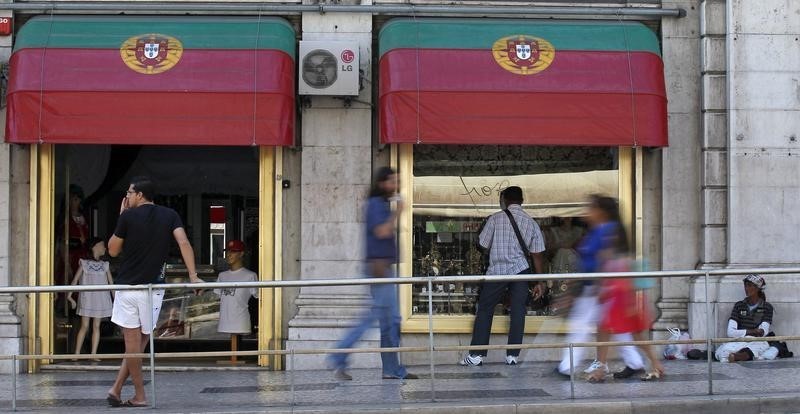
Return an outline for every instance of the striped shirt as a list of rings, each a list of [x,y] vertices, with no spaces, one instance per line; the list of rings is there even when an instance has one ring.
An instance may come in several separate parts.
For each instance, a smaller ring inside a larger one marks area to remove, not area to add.
[[[764,335],[766,335],[772,322],[774,313],[772,305],[767,302],[762,300],[756,307],[751,310],[749,305],[744,300],[735,303],[730,316],[730,322],[735,322],[737,326],[732,329],[729,322],[729,337],[740,337],[745,336],[744,330],[752,329],[764,329]],[[732,330],[741,331],[732,335]]]
[[[501,211],[490,216],[479,236],[479,244],[486,249],[490,249],[490,263],[486,273],[492,275],[509,275],[518,274],[530,267],[525,252],[523,252],[510,221],[505,212]],[[545,241],[538,224],[524,211],[520,205],[512,204],[508,208],[515,220],[520,231],[523,240],[531,253],[539,253],[545,250]]]

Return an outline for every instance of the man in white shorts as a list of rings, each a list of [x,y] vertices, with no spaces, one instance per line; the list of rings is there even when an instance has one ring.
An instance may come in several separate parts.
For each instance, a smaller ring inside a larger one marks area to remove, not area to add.
[[[120,267],[114,282],[118,284],[138,285],[164,282],[164,270],[172,238],[177,242],[192,282],[202,282],[196,272],[194,253],[186,235],[181,219],[175,210],[153,204],[155,186],[148,177],[135,177],[131,181],[126,195],[121,204],[119,217],[115,231],[108,244],[110,256],[117,257],[122,253]],[[143,353],[157,321],[163,297],[163,290],[153,290],[152,301],[148,299],[148,291],[125,290],[116,292],[112,313],[112,321],[122,328],[126,354]],[[126,357],[123,361],[114,384],[108,391],[107,400],[112,407],[143,407],[148,405],[145,395],[141,365],[141,358]],[[121,401],[121,388],[129,375],[135,387],[135,395],[130,399]]]
[[[153,326],[158,320],[163,299],[164,291],[159,289],[152,292],[152,316],[148,317],[147,311],[148,307],[147,291],[116,291],[115,301],[111,321],[123,328],[131,328],[129,329],[141,328],[142,334],[146,336],[154,330]]]

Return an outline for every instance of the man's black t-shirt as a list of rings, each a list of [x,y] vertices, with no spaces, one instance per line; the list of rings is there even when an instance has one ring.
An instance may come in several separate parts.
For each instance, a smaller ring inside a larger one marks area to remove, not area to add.
[[[124,240],[121,258],[121,265],[114,282],[120,284],[146,284],[156,282],[167,259],[174,230],[183,226],[180,216],[173,210],[166,207],[150,204],[146,204],[127,210],[120,215],[114,235]]]

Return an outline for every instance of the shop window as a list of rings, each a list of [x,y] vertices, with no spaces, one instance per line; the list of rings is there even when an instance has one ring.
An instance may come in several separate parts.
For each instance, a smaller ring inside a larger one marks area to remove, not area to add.
[[[89,257],[85,241],[95,236],[107,241],[116,226],[121,201],[132,177],[145,174],[155,180],[157,189],[156,203],[174,209],[180,216],[193,247],[199,276],[206,281],[215,281],[220,272],[228,269],[224,251],[226,242],[233,239],[241,239],[247,247],[244,260],[245,268],[258,271],[259,207],[259,149],[250,147],[129,146],[105,145],[65,145],[56,147],[54,206],[55,212],[54,285],[69,284],[77,270],[78,259]],[[219,297],[209,290],[198,296],[184,290],[171,289],[166,291],[155,334],[157,351],[175,351],[195,343],[207,350],[227,350],[231,335],[218,332],[220,306]],[[67,302],[65,295],[53,295],[55,351],[63,353],[74,352],[76,345],[75,335],[81,323],[80,311]],[[166,265],[166,281],[178,283],[187,281],[187,272],[177,244],[173,242]],[[119,352],[122,346],[121,332],[105,316],[101,326],[100,352]],[[250,302],[251,325],[255,334],[257,327],[257,299]],[[104,256],[103,260],[109,262],[112,277],[116,276],[120,259]],[[244,337],[243,349],[256,349],[256,338]],[[84,343],[84,352],[89,350],[88,338]],[[80,305],[80,294],[74,295]]]
[[[499,210],[499,192],[511,185],[522,187],[525,199],[523,207],[539,224],[547,241],[545,272],[552,273],[577,272],[577,259],[572,248],[585,232],[582,216],[588,196],[597,193],[616,197],[619,190],[618,148],[592,147],[476,146],[437,145],[415,145],[413,149],[413,190],[411,262],[411,276],[481,275],[485,273],[489,256],[480,251],[477,245],[478,235],[485,218]],[[474,315],[480,284],[463,283],[439,283],[433,285],[433,313],[439,315]],[[412,288],[412,314],[425,314],[429,311],[427,286],[419,284]],[[528,304],[528,315],[549,316],[553,311],[546,300]],[[555,282],[549,283],[546,297],[556,298],[566,285]],[[506,306],[500,303],[495,310],[496,315],[506,314]]]

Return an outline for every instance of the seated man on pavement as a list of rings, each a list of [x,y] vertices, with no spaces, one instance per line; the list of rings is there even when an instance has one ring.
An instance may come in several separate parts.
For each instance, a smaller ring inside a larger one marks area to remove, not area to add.
[[[746,297],[734,305],[728,324],[727,336],[731,338],[756,337],[766,337],[770,331],[773,318],[773,306],[767,302],[764,292],[766,284],[762,275],[750,274],[743,279]],[[775,355],[771,352],[767,352],[770,347],[769,342],[765,341],[741,342],[731,342],[720,344],[715,353],[716,358],[722,362],[728,362],[747,361],[757,359],[774,359]]]

